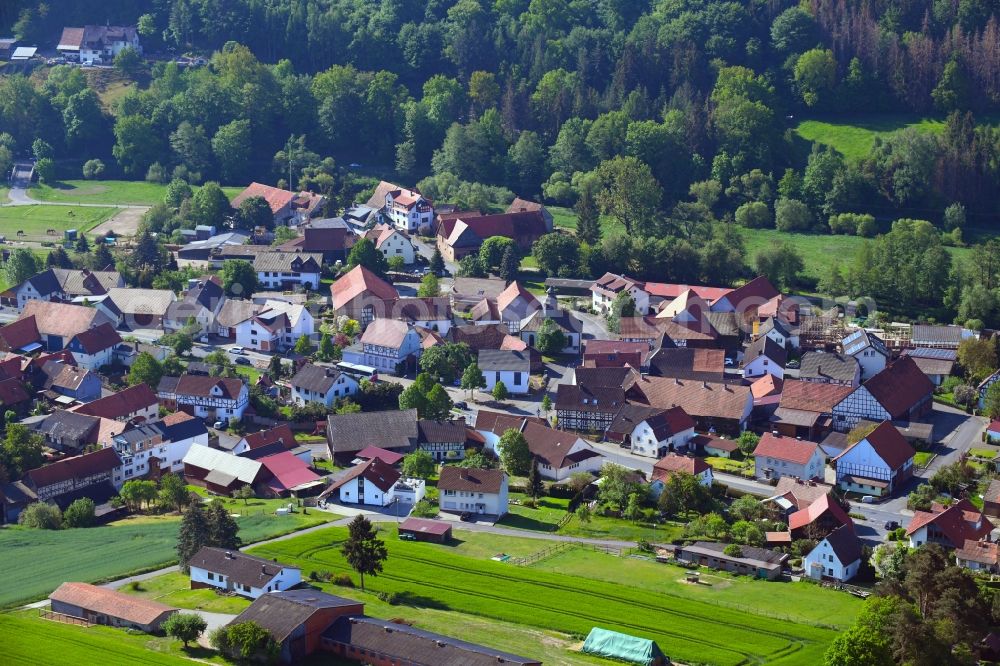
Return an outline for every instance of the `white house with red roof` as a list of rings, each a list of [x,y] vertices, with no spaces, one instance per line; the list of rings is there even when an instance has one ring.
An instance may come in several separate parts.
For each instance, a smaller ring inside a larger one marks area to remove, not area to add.
[[[711,305],[712,312],[724,312],[751,313],[756,317],[757,310],[769,302],[780,294],[764,275],[754,279],[722,296]]]
[[[301,336],[311,337],[314,332],[314,319],[308,309],[302,305],[278,300],[267,300],[258,312],[235,326],[235,338],[238,345],[265,352],[273,352],[292,349]]]
[[[377,457],[375,457],[350,469],[334,481],[319,497],[326,497],[336,492],[340,502],[346,504],[356,504],[380,506],[387,506],[393,501],[397,484],[401,479],[401,473]]]
[[[394,257],[401,257],[405,265],[414,264],[416,254],[413,244],[408,235],[401,231],[387,224],[379,224],[366,232],[364,237],[372,241],[377,249],[389,260]]]
[[[763,435],[754,451],[756,477],[760,480],[780,479],[782,477],[797,477],[801,479],[823,478],[825,459],[825,455],[817,443],[768,432]]]
[[[274,217],[275,224],[293,226],[305,222],[321,209],[326,200],[323,196],[303,191],[297,193],[256,182],[252,182],[249,186],[237,195],[231,202],[232,209],[238,209],[242,202],[253,197],[262,197],[268,204]]]
[[[398,366],[420,356],[422,352],[420,335],[406,322],[390,319],[377,319],[366,328],[359,342],[343,350],[343,361],[372,367],[382,372],[395,373]]]
[[[986,538],[995,527],[990,520],[967,499],[962,499],[947,507],[937,503],[932,504],[931,511],[916,511],[906,530],[911,548],[916,548],[928,543],[936,543],[950,549],[962,548],[967,540],[977,541]]]
[[[659,460],[654,464],[651,475],[650,492],[658,497],[662,492],[670,478],[678,473],[685,473],[694,476],[702,485],[710,488],[713,482],[713,468],[701,458],[670,453]]]
[[[637,315],[644,315],[649,313],[650,303],[650,294],[645,288],[645,283],[628,277],[608,272],[592,284],[591,289],[593,310],[602,313],[607,313],[618,294],[626,291],[635,301]]]
[[[434,216],[434,211],[432,202],[417,191],[393,186],[389,191],[385,192],[382,213],[397,229],[411,233],[416,231],[422,227],[431,227]]]
[[[912,476],[915,450],[897,429],[889,421],[884,421],[864,438],[847,448],[832,460],[836,470],[837,485],[846,491],[876,496],[888,495]]]
[[[1000,443],[1000,419],[991,421],[985,432],[986,441],[992,443]]]
[[[861,564],[862,548],[852,524],[844,524],[833,531],[818,543],[816,547],[803,558],[803,567],[807,576],[815,580],[828,580],[847,582],[857,574]]]

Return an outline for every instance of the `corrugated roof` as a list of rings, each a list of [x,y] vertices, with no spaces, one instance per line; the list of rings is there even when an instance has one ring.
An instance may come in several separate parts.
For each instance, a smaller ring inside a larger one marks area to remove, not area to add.
[[[246,484],[252,484],[256,479],[262,467],[261,462],[237,456],[201,445],[195,445],[190,447],[183,460],[184,465],[189,465],[202,469],[215,471],[229,476]]]

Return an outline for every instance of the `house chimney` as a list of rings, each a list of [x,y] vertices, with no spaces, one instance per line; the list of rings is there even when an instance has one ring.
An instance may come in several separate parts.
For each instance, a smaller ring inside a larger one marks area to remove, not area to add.
[[[708,389],[708,385],[707,381],[703,381],[702,384],[704,389]]]
[[[234,559],[233,553],[230,551],[226,551],[225,555],[226,559]]]
[[[266,565],[262,564],[261,565],[261,573],[262,575],[266,575]]]

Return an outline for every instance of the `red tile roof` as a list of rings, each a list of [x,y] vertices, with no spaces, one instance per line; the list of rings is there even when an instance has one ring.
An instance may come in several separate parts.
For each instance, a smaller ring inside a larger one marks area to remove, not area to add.
[[[991,532],[994,526],[969,500],[963,499],[947,507],[934,503],[930,512],[916,511],[906,530],[906,535],[911,535],[926,525],[933,524],[945,535],[954,547],[962,547],[966,540],[977,540],[986,536]]]
[[[237,378],[229,378],[184,374],[179,379],[174,393],[178,396],[187,396],[210,397],[212,388],[218,385],[222,388],[222,397],[228,399],[237,399],[242,391],[243,381]]]
[[[677,472],[684,472],[693,475],[697,475],[712,468],[703,459],[690,456],[683,456],[671,453],[656,462],[653,467],[652,474],[653,479],[665,480]]]
[[[251,450],[271,444],[279,442],[287,449],[295,448],[297,445],[294,435],[288,423],[277,426],[273,428],[248,435],[244,437],[248,445]]]
[[[689,290],[702,299],[711,303],[732,292],[731,288],[683,285],[681,284],[646,282],[645,289],[651,296],[667,299],[675,299],[685,291]]]
[[[554,469],[560,469],[566,466],[570,450],[579,438],[577,435],[563,431],[556,430],[547,426],[532,422],[528,422],[522,431],[532,453],[544,462],[548,464]],[[601,455],[597,452],[584,449],[583,453],[592,453],[596,456]]]
[[[509,429],[521,431],[527,423],[534,423],[542,425],[546,424],[546,420],[540,417],[528,416],[520,416],[487,410],[481,410],[477,413],[475,428],[480,431],[487,431],[497,435],[501,436]]]
[[[764,456],[792,462],[796,464],[807,464],[819,448],[817,443],[806,440],[801,440],[790,437],[785,437],[767,431],[761,438],[753,453],[754,456]]]
[[[987,430],[991,432],[1000,433],[1000,419],[991,421],[987,429]]]
[[[504,471],[500,469],[489,469],[467,468],[446,465],[441,468],[438,484],[438,489],[461,491],[465,491],[489,493],[500,493],[506,478]]]
[[[593,282],[591,289],[600,292],[610,295],[616,294],[621,291],[635,287],[644,289],[644,283],[628,277],[608,272]]]
[[[833,498],[830,494],[824,494],[804,508],[791,514],[788,522],[790,530],[796,530],[814,523],[824,516],[835,521],[840,525],[852,524],[852,520],[848,515]]]
[[[34,316],[29,316],[20,319],[0,328],[0,340],[4,341],[4,346],[11,350],[16,350],[34,342],[40,341],[41,337],[36,324],[36,320]]]
[[[92,355],[121,343],[122,339],[119,334],[110,323],[104,323],[96,327],[80,333],[74,337],[82,347],[85,354]]]
[[[380,489],[383,493],[388,491],[401,477],[401,473],[380,459],[376,457],[353,467],[331,484],[320,496],[326,496],[350,481],[360,477],[370,482]]]
[[[504,310],[516,300],[520,297],[528,302],[529,306],[533,304],[540,307],[537,298],[517,281],[513,281],[503,292],[497,296],[496,303],[500,313]]]
[[[628,398],[653,406],[667,408],[679,406],[689,415],[696,418],[703,417],[715,417],[734,420],[742,420],[751,399],[750,389],[746,386],[658,377],[643,377],[628,390]]]
[[[781,393],[782,391],[783,380],[770,374],[766,374],[752,383],[750,387],[753,395],[754,399],[758,399]]]
[[[791,379],[786,379],[783,383],[780,406],[784,408],[822,413],[831,413],[834,406],[838,404],[855,389],[849,386],[816,382],[808,382]]]
[[[749,310],[755,310],[780,294],[765,276],[759,276],[726,295],[726,299],[734,308],[738,312]]]
[[[901,468],[906,462],[914,457],[916,451],[893,424],[887,420],[879,425],[861,441],[868,441],[879,457],[883,459],[890,468],[894,470]],[[847,448],[837,456],[835,460],[840,458],[855,447],[859,445],[860,441]]]
[[[0,380],[0,407],[10,407],[30,400],[30,396],[19,379],[14,378]]]
[[[25,476],[36,490],[54,484],[76,479],[81,479],[104,472],[110,472],[121,464],[120,458],[114,448],[109,447],[78,456],[70,457],[48,465],[28,471]]]
[[[81,582],[65,582],[49,595],[49,599],[111,617],[118,618],[140,625],[149,625],[155,623],[161,616],[174,612],[176,608],[154,601]]]
[[[117,419],[147,408],[158,403],[158,399],[154,391],[146,384],[137,384],[119,392],[80,406],[74,409],[78,413],[110,419]]]
[[[386,301],[394,300],[400,297],[398,292],[387,282],[365,267],[358,265],[338,279],[331,286],[332,307],[336,309],[343,307],[358,296],[365,294]]]
[[[356,453],[354,457],[368,460],[376,457],[380,459],[384,462],[390,465],[395,465],[402,460],[404,456],[398,453],[374,446],[368,446]]]
[[[920,369],[911,356],[904,356],[899,359],[866,381],[863,385],[874,398],[883,406],[893,419],[905,418],[912,407],[932,394],[934,390],[934,384]]]
[[[95,308],[72,304],[32,300],[26,303],[19,319],[26,319],[34,315],[38,331],[42,335],[52,334],[61,336],[67,340],[78,334],[88,330],[96,324],[108,321],[107,317],[100,311]]]
[[[255,182],[252,182],[249,186],[240,193],[232,200],[231,204],[233,208],[238,208],[243,201],[252,197],[261,197],[265,199],[269,205],[273,214],[277,214],[281,209],[290,204],[296,193]]]
[[[320,477],[313,472],[305,462],[289,451],[285,451],[280,453],[262,458],[258,461],[272,474],[274,478],[266,482],[269,487],[280,492],[285,490],[289,490],[303,484],[318,481]]]

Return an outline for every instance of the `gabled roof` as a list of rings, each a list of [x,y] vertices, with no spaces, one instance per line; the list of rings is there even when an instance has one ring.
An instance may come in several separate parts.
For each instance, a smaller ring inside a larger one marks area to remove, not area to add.
[[[867,441],[882,460],[893,470],[900,469],[906,462],[914,457],[915,450],[892,423],[888,421],[884,421],[859,442],[849,446],[833,460],[838,460],[862,442]]]
[[[281,564],[268,559],[252,556],[238,550],[228,550],[214,547],[204,546],[189,560],[189,566],[196,568],[223,575],[234,583],[260,589],[268,585],[272,579],[281,572],[282,568],[291,569],[298,568]]]
[[[844,338],[841,342],[841,344],[845,354],[854,355],[864,349],[870,347],[889,359],[891,355],[883,340],[876,335],[864,329],[858,329]]]
[[[446,420],[438,420],[422,419],[418,420],[418,440],[419,444],[438,443],[447,443],[464,442],[466,437],[466,425],[464,417],[456,419]]]
[[[0,338],[10,350],[16,350],[24,347],[32,343],[40,341],[41,337],[36,322],[36,318],[33,316],[23,317],[0,328]]]
[[[490,469],[468,468],[446,465],[441,467],[438,489],[472,492],[495,493],[500,492],[506,480],[506,475],[502,469]]]
[[[269,479],[266,483],[268,487],[277,492],[292,490],[302,485],[313,483],[320,480],[319,476],[313,472],[305,462],[290,451],[285,451],[260,458],[259,462],[270,472],[273,478]]]
[[[533,294],[521,285],[518,281],[514,281],[502,292],[496,298],[497,307],[501,313],[509,307],[513,302],[519,298],[526,301],[526,308],[536,307],[540,307],[538,300]]]
[[[253,261],[253,269],[258,272],[297,272],[314,273],[321,271],[322,261],[322,254],[318,253],[298,252],[287,252],[274,251],[257,254]]]
[[[373,193],[365,205],[370,208],[378,210],[384,208],[386,195],[395,190],[403,189],[392,183],[385,181],[380,181]]]
[[[616,414],[626,403],[625,392],[621,387],[560,384],[557,388],[555,404],[557,410],[565,410],[581,412],[600,412]]]
[[[346,453],[359,451],[369,446],[374,446],[386,449],[408,449],[416,446],[418,437],[417,409],[409,409],[345,414],[336,414],[328,416],[328,437],[332,453]]]
[[[342,373],[334,368],[306,363],[299,370],[290,381],[291,386],[297,388],[305,390],[314,391],[325,395],[342,375]]]
[[[23,384],[17,379],[11,378],[0,380],[0,407],[8,407],[20,404],[30,400],[30,396],[25,389]]]
[[[129,387],[119,392],[80,406],[73,410],[78,413],[110,419],[118,419],[140,410],[146,409],[159,403],[155,392],[145,383]]]
[[[169,307],[176,299],[174,292],[168,289],[142,289],[118,287],[113,287],[108,292],[106,302],[110,301],[123,314],[132,314],[158,316],[165,315]]]
[[[819,413],[832,413],[833,407],[841,402],[853,391],[851,386],[817,382],[809,382],[792,379],[786,379],[783,384],[780,404],[781,408]]]
[[[249,300],[235,299],[226,299],[216,318],[216,323],[220,326],[232,328],[256,315],[264,309],[263,305],[255,303]]]
[[[761,336],[748,345],[745,351],[743,365],[745,366],[760,357],[763,356],[783,368],[787,360],[787,350],[768,336]]]
[[[819,449],[818,443],[787,437],[767,432],[761,438],[753,453],[755,457],[763,456],[786,461],[801,465],[807,464]]]
[[[652,479],[657,480],[666,480],[675,473],[682,472],[693,475],[697,475],[711,469],[711,466],[702,459],[691,456],[684,456],[673,453],[671,453],[656,462],[653,467],[652,474]]]
[[[290,427],[286,422],[272,428],[247,435],[243,438],[250,449],[254,449],[274,443],[281,443],[285,449],[291,449],[296,447],[297,443]]]
[[[56,50],[72,50],[79,51],[83,43],[85,29],[82,27],[64,27]]]
[[[912,407],[932,394],[934,390],[934,384],[920,369],[911,357],[904,356],[870,378],[863,385],[868,391],[886,410],[895,419],[903,418]]]
[[[104,323],[96,327],[80,333],[73,338],[82,348],[84,354],[92,355],[110,348],[122,342],[122,339],[119,334],[110,323]]]
[[[790,499],[797,509],[806,508],[824,495],[829,494],[834,486],[815,480],[803,480],[788,476],[781,476],[775,490],[775,496],[783,496]]]
[[[401,454],[374,446],[368,446],[356,453],[356,458],[367,460],[377,457],[388,464],[394,466],[405,457]]]
[[[19,318],[21,320],[34,316],[38,332],[43,336],[48,335],[57,335],[64,338],[69,339],[76,335],[102,323],[111,321],[108,317],[97,309],[80,305],[33,300],[26,303]]]
[[[478,358],[478,365],[482,371],[512,371],[526,373],[530,372],[530,359],[526,353],[518,351],[506,350],[484,350],[479,351]]]
[[[134,596],[110,589],[80,582],[64,582],[48,596],[50,600],[78,607],[98,614],[121,619],[140,625],[150,625],[166,614],[173,613],[179,609],[155,601]]]
[[[941,343],[952,344],[956,346],[962,341],[964,330],[961,326],[947,325],[913,325],[911,335],[912,339],[916,344],[927,343]]]
[[[754,310],[780,294],[765,276],[759,276],[735,289],[724,297],[736,311]]]
[[[340,613],[362,612],[363,602],[338,597],[310,588],[304,589],[288,590],[263,594],[231,622],[229,625],[252,621],[257,623],[270,633],[277,642],[282,643],[295,631],[303,626],[314,614],[323,609],[343,609]]]
[[[768,373],[766,373],[759,378],[751,383],[750,388],[754,399],[759,400],[768,397],[780,397],[783,385],[783,380]]]
[[[665,408],[679,406],[688,414],[696,418],[703,417],[715,417],[733,420],[743,420],[748,403],[752,402],[749,386],[656,377],[643,377],[628,392],[629,398],[650,405]]]
[[[332,305],[334,309],[341,308],[360,295],[369,295],[374,298],[386,301],[398,299],[400,295],[390,284],[365,267],[358,265],[336,280],[331,286]]]
[[[191,447],[183,459],[184,466],[190,465],[197,468],[207,470],[212,474],[228,477],[228,482],[221,485],[228,485],[234,481],[239,481],[243,484],[250,485],[256,481],[262,467],[262,462],[238,456],[206,446],[196,445]]]
[[[906,530],[908,537],[924,526],[932,524],[941,531],[954,547],[962,547],[966,540],[978,540],[990,534],[994,527],[990,520],[967,499],[962,499],[947,507],[934,503],[930,512],[915,511],[914,516]]]
[[[799,377],[804,378],[829,379],[839,381],[852,381],[856,376],[860,365],[854,356],[838,353],[805,352],[802,356]]]
[[[490,237],[501,236],[517,240],[523,237],[541,236],[548,231],[545,219],[539,211],[495,214],[461,218],[456,220],[451,233],[446,240],[447,245],[455,247],[477,246]]]
[[[176,389],[177,396],[187,396],[210,397],[212,389],[217,386],[221,388],[222,392],[220,397],[233,400],[238,399],[242,391],[244,384],[243,380],[238,378],[230,378],[185,374],[180,376]]]
[[[488,410],[478,410],[475,426],[476,430],[490,432],[501,437],[507,430],[512,429],[521,432],[528,423],[535,423],[541,425],[547,425],[544,418],[532,416],[521,416]]]
[[[901,355],[911,357],[920,369],[927,375],[951,375],[958,356],[956,350],[949,349],[925,348],[905,349]]]
[[[722,349],[685,348],[663,348],[653,351],[650,355],[648,361],[651,374],[658,376],[665,377],[695,380],[722,381],[724,376],[725,360],[725,353]]]
[[[411,329],[407,322],[391,319],[376,319],[368,325],[360,339],[360,343],[395,349],[400,349]]]
[[[644,289],[645,286],[643,282],[625,276],[608,272],[593,282],[591,290],[609,295],[613,295],[633,287]]]
[[[281,209],[289,205],[295,196],[293,192],[256,182],[252,182],[249,186],[232,199],[231,205],[234,209],[238,208],[244,200],[254,197],[261,197],[266,200],[273,214],[279,213]]]
[[[579,367],[575,370],[576,384],[590,388],[607,387],[628,389],[638,381],[640,376],[637,370],[629,367],[591,368]]]
[[[790,530],[797,530],[814,523],[822,519],[835,521],[841,525],[852,525],[853,521],[843,509],[833,498],[831,494],[823,494],[805,508],[790,514],[788,523]]]
[[[966,539],[963,545],[955,551],[956,559],[960,561],[975,562],[989,566],[997,566],[1000,562],[1000,544],[983,540]]]
[[[378,457],[374,457],[353,467],[334,481],[328,488],[323,491],[322,496],[327,496],[350,481],[361,478],[371,483],[380,489],[383,493],[388,492],[401,477],[401,473]]]
[[[102,473],[109,473],[115,468],[121,466],[121,461],[114,448],[104,448],[97,451],[64,459],[27,472],[25,476],[34,488],[38,489],[54,484],[76,479],[80,479]]]
[[[825,539],[842,565],[846,566],[859,560],[862,555],[861,543],[856,534],[852,524],[848,523],[840,526],[827,535]]]
[[[531,453],[554,469],[560,469],[570,464],[589,458],[602,455],[588,446],[578,453],[570,454],[570,450],[579,439],[577,435],[553,429],[547,426],[532,422],[528,422],[522,432],[528,443]]]
[[[709,303],[713,303],[720,298],[731,292],[731,288],[665,283],[646,282],[643,287],[651,296],[666,299],[675,299],[682,293],[687,290],[691,291],[699,297]]]

